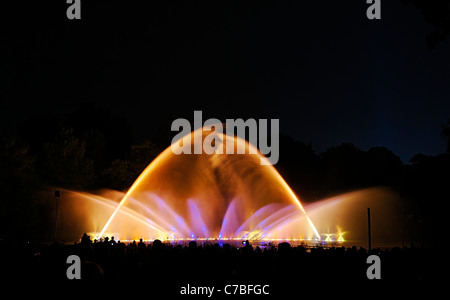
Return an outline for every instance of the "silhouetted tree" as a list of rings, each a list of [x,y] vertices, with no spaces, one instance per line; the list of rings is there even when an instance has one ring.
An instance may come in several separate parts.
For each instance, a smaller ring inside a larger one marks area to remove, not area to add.
[[[393,187],[398,188],[402,186],[404,182],[403,177],[404,174],[403,169],[403,164],[400,158],[391,151],[385,147],[371,147],[366,153],[367,169],[365,170],[365,174],[367,177],[367,185],[380,185]]]
[[[71,128],[62,128],[59,134],[54,141],[44,145],[44,149],[46,156],[45,160],[47,169],[46,176],[50,184],[61,187],[76,188],[85,188],[92,184],[94,177],[94,165],[92,160],[86,158],[86,143],[83,141],[75,137]]]
[[[35,185],[36,176],[35,169],[35,156],[30,153],[29,148],[18,136],[10,133],[7,133],[0,136],[0,188],[2,192],[17,188],[21,190],[26,189],[31,185]]]
[[[364,152],[351,143],[343,143],[340,145],[329,148],[324,152],[320,154],[323,174],[321,179],[323,183],[323,189],[330,191],[338,191],[363,187],[366,183],[364,176],[367,170],[367,166],[365,163]]]
[[[115,159],[124,159],[128,155],[132,144],[132,133],[131,126],[125,118],[120,116],[114,116],[107,110],[90,103],[83,103],[75,112],[67,114],[47,114],[31,116],[18,126],[18,133],[30,146],[31,153],[35,154],[37,159],[37,169],[42,179],[51,184],[56,184],[61,180],[57,180],[54,173],[57,169],[61,172],[61,168],[49,165],[49,145],[61,140],[61,135],[63,131],[70,128],[70,139],[78,142],[80,151],[84,152],[82,160],[86,160],[91,174],[82,182],[65,182],[64,185],[81,187],[86,186],[95,188],[102,187],[108,184],[103,174],[105,169],[109,168]]]
[[[78,138],[83,139],[86,143],[86,156],[96,162],[95,165],[98,170],[108,167],[112,161],[119,158],[122,159],[127,155],[132,144],[133,134],[130,123],[124,117],[117,115],[112,115],[108,109],[102,108],[92,103],[88,102],[81,104],[77,111],[69,115],[65,118],[63,123],[65,127],[73,128],[74,134]]]
[[[436,46],[436,44],[444,40],[446,36],[450,34],[450,0],[436,0],[432,1],[426,0],[401,0],[406,4],[412,3],[415,6],[422,12],[426,21],[435,27],[435,30],[427,36],[427,42],[430,49],[434,49]]]
[[[410,161],[412,164],[406,168],[406,188],[408,219],[409,225],[413,227],[410,231],[416,235],[422,234],[434,242],[446,235],[443,232],[446,227],[447,214],[447,210],[442,207],[446,206],[450,198],[450,191],[448,187],[450,180],[450,153],[444,153],[434,156],[429,156],[421,154],[415,155]]]
[[[108,180],[110,187],[118,189],[124,189],[130,187],[132,183],[136,180],[139,175],[151,162],[161,151],[156,145],[149,141],[146,141],[141,144],[131,146],[131,150],[129,156],[125,159],[117,159],[111,163],[110,167],[104,171],[104,175]]]
[[[10,133],[5,133],[0,136],[0,189],[1,193],[0,200],[0,233],[13,233],[24,232],[23,228],[28,228],[34,208],[32,201],[34,194],[39,186],[39,182],[35,168],[35,156],[30,153],[29,146],[22,141],[17,135]],[[24,223],[23,220],[29,220]]]
[[[280,144],[281,154],[278,162],[275,166],[276,168],[293,189],[302,197],[302,200],[313,200],[319,198],[317,182],[318,184],[319,161],[318,157],[314,151],[311,144],[306,144],[302,142],[285,135],[280,135]]]

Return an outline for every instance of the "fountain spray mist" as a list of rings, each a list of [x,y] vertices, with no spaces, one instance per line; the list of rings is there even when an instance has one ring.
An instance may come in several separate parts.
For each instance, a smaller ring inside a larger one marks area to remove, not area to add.
[[[135,206],[140,203],[151,213],[163,216],[170,225],[166,226],[166,236],[186,238],[199,237],[207,238],[205,232],[216,238],[226,238],[256,236],[273,236],[273,232],[288,221],[282,214],[278,220],[270,219],[271,223],[260,221],[261,229],[248,228],[245,233],[239,231],[240,226],[247,220],[252,218],[252,213],[275,203],[279,204],[278,208],[271,207],[272,215],[281,209],[288,210],[290,217],[302,215],[305,220],[299,226],[303,227],[303,235],[320,239],[320,235],[313,222],[307,215],[299,199],[277,171],[270,163],[260,164],[261,160],[267,159],[252,145],[241,138],[215,132],[215,147],[225,147],[230,144],[237,148],[234,155],[220,154],[190,154],[174,155],[170,147],[161,153],[142,173],[123,197],[97,236],[100,239],[115,222],[120,211],[126,206]],[[201,128],[182,138],[177,142],[190,143],[190,147],[194,147],[194,137],[201,134],[203,139],[212,133]],[[139,234],[155,238],[161,234],[143,229]],[[115,226],[119,233],[128,232],[127,228]],[[226,232],[228,236],[222,236]]]

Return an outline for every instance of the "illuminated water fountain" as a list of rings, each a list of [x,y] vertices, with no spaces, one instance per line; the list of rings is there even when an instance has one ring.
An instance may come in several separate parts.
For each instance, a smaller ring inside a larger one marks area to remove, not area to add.
[[[83,192],[66,192],[73,201],[67,201],[67,208],[70,216],[67,222],[78,225],[83,232],[91,232],[96,238],[111,236],[123,240],[135,240],[141,238],[149,240],[189,240],[193,239],[206,240],[239,240],[246,239],[255,241],[276,240],[309,240],[342,241],[349,236],[342,229],[357,232],[362,224],[353,224],[360,199],[385,199],[389,192],[377,190],[361,191],[348,194],[315,203],[305,208],[286,182],[271,165],[261,165],[261,154],[248,154],[251,145],[240,138],[221,135],[218,147],[233,143],[236,149],[243,148],[247,154],[186,154],[174,155],[170,147],[161,153],[142,173],[126,193],[114,191],[104,191],[96,195]],[[360,209],[365,209],[366,201]]]

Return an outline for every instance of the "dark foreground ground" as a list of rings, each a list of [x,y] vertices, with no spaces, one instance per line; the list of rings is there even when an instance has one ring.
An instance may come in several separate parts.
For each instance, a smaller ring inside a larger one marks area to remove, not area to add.
[[[334,247],[330,248],[307,248],[300,246],[293,247],[286,243],[262,249],[250,246],[239,247],[215,244],[200,246],[193,242],[185,246],[175,246],[157,241],[150,244],[135,242],[130,244],[105,242],[92,243],[86,239],[76,245],[16,243],[2,241],[0,245],[2,262],[2,277],[14,281],[52,282],[61,281],[68,281],[67,272],[74,274],[73,263],[66,263],[69,255],[77,255],[80,259],[80,274],[82,280],[105,280],[111,282],[120,282],[122,287],[136,288],[150,291],[159,290],[171,295],[181,295],[189,289],[192,292],[207,292],[197,287],[215,287],[214,295],[221,294],[228,297],[228,293],[242,293],[263,296],[265,292],[275,295],[286,293],[292,294],[307,288],[308,283],[318,283],[326,289],[327,284],[345,283],[347,287],[360,283],[377,281],[368,279],[366,273],[371,264],[366,262],[369,255],[375,254],[380,257],[380,269],[381,279],[376,282],[406,282],[413,281],[434,282],[441,281],[445,262],[445,253],[436,249],[413,247],[388,249],[384,250],[374,249]]]

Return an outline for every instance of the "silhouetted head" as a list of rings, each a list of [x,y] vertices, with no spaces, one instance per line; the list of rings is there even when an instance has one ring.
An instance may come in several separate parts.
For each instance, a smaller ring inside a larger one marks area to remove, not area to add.
[[[289,252],[291,249],[291,247],[289,243],[285,242],[278,244],[278,249],[279,253],[289,253]]]
[[[153,247],[161,247],[162,246],[162,242],[159,240],[157,239],[153,241]]]

